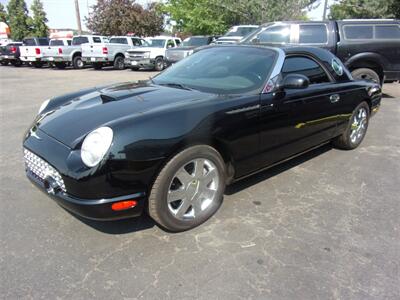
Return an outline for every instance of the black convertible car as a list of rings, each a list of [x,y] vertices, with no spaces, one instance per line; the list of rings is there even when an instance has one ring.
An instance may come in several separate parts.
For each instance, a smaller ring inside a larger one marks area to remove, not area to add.
[[[27,176],[65,208],[77,214],[88,218],[108,220],[137,216],[145,209],[155,221],[168,230],[175,231],[186,230],[202,223],[215,213],[222,201],[225,185],[323,144],[332,141],[338,148],[355,149],[364,138],[370,117],[379,108],[381,97],[380,86],[372,82],[354,80],[340,61],[328,51],[316,48],[280,48],[239,45],[222,46],[210,46],[195,53],[148,81],[127,83],[89,89],[54,98],[43,103],[36,119],[24,138],[23,145]]]

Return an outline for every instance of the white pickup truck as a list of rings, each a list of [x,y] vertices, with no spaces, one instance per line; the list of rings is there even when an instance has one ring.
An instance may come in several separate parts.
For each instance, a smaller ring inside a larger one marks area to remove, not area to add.
[[[72,39],[68,38],[63,38],[59,39],[54,39],[50,40],[49,45],[48,47],[42,47],[42,56],[41,61],[51,63],[49,64],[54,64],[56,67],[61,69],[65,68],[65,64],[55,61],[54,57],[62,53],[62,47],[65,46],[70,46],[72,42]]]
[[[28,63],[33,66],[37,68],[41,68],[42,67],[44,63],[42,60],[43,54],[43,50],[49,46],[49,39],[47,38],[41,38],[33,37],[31,38],[25,38],[23,41],[23,45],[19,47],[20,49],[20,60],[23,62]]]
[[[82,58],[84,62],[91,63],[95,69],[100,69],[104,66],[112,65],[114,69],[121,70],[125,68],[124,62],[126,50],[136,47],[142,46],[146,44],[145,40],[139,37],[129,36],[114,36],[110,38],[108,43],[96,44],[88,44],[82,45]]]
[[[74,36],[70,45],[65,45],[56,47],[57,51],[53,52],[52,56],[48,58],[48,61],[52,61],[57,68],[63,69],[68,65],[72,65],[76,69],[81,69],[86,65],[82,59],[82,45],[87,43],[90,44],[102,44],[108,41],[106,37],[94,35],[80,35],[78,36]]]
[[[125,65],[133,70],[137,70],[140,68],[150,68],[155,70],[160,71],[164,69],[166,65],[165,60],[166,54],[166,50],[171,48],[178,47],[181,43],[181,38],[160,36],[147,39],[146,40],[148,43],[144,46],[138,48],[130,49],[125,53]]]

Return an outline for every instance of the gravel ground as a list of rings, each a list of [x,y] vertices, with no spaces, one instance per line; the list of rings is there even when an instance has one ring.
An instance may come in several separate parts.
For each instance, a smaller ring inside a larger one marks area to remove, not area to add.
[[[64,210],[38,190],[25,178],[21,148],[22,137],[35,115],[42,101],[52,96],[95,85],[146,78],[156,73],[106,70],[60,70],[0,67],[1,148],[0,159],[0,238],[0,298],[7,299],[192,299],[400,299],[400,287],[400,84],[387,84],[380,112],[372,119],[367,136],[360,147],[353,151],[342,151],[326,146],[274,168],[237,183],[228,189],[222,206],[216,215],[200,227],[184,233],[172,234],[164,232],[147,216],[116,222],[96,222],[79,219]]]

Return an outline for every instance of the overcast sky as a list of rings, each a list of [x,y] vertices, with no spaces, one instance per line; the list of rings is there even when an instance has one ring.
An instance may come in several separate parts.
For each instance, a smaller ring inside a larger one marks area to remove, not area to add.
[[[49,21],[47,25],[51,28],[71,28],[76,29],[77,27],[76,21],[75,12],[74,0],[42,0]],[[78,0],[80,8],[80,12],[82,23],[83,29],[86,29],[84,19],[88,14],[88,8],[93,5],[98,1],[96,0]],[[323,4],[324,0],[318,0],[314,7],[312,11],[308,12],[308,16],[312,19],[317,20],[322,18],[323,8]],[[143,5],[152,2],[149,0],[137,0],[136,2]],[[25,0],[29,8],[34,0]],[[0,0],[1,4],[7,5],[8,0]],[[329,0],[330,4],[334,0]]]

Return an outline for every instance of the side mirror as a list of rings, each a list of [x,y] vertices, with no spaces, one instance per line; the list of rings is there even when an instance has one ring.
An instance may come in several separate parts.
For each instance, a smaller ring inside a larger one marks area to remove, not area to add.
[[[308,77],[301,74],[290,74],[285,77],[280,85],[281,89],[304,89],[308,87],[310,83],[309,79]]]

